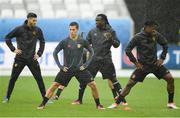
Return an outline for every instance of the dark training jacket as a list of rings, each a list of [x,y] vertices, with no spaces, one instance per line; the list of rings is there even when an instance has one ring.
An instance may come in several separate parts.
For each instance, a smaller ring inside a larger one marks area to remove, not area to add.
[[[36,44],[39,39],[40,44],[39,49],[37,52],[37,53],[39,56],[40,57],[43,53],[45,45],[45,42],[42,30],[38,27],[37,26],[30,28],[28,27],[26,23],[28,22],[26,20],[25,23],[22,25],[17,27],[7,34],[5,38],[6,43],[12,52],[13,51],[16,49],[13,45],[11,40],[13,39],[11,38],[16,38],[17,46],[17,48],[22,50],[22,54],[20,55],[16,55],[16,58],[25,58],[23,59],[33,58],[36,50]]]
[[[89,32],[86,38],[89,42],[91,45],[92,43],[92,47],[94,51],[94,55],[93,60],[100,60],[105,59],[112,58],[111,54],[111,50],[110,49],[112,46],[116,48],[119,47],[120,43],[119,39],[117,38],[116,33],[111,27],[112,26],[106,25],[105,29],[94,28],[91,30]],[[108,37],[107,38],[106,33],[111,33],[112,35],[112,37]]]
[[[166,57],[167,52],[168,48],[167,41],[159,32],[156,32],[154,36],[150,36],[143,31],[140,31],[142,32],[136,34],[129,43],[126,48],[125,51],[131,62],[136,63],[134,62],[138,62],[137,61],[141,63],[141,64],[148,65],[154,64],[157,60],[157,44],[160,44],[162,47],[162,54],[161,52],[160,58],[164,60]],[[131,51],[135,46],[137,49],[137,60],[134,56]]]

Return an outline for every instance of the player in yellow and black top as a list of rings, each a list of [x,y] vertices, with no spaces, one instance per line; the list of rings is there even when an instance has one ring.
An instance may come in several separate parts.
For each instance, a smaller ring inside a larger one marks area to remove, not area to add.
[[[43,53],[45,45],[45,42],[42,31],[39,27],[35,26],[37,21],[37,15],[33,13],[29,13],[27,16],[27,20],[25,21],[23,25],[17,27],[9,33],[6,35],[5,39],[6,43],[10,49],[10,50],[16,54],[15,58],[11,75],[8,87],[7,94],[3,102],[5,103],[9,101],[10,99],[11,94],[13,90],[15,83],[24,67],[27,65],[34,77],[37,82],[39,88],[42,96],[43,98],[45,94],[45,88],[39,64],[37,60]],[[17,46],[17,48],[13,46],[12,42],[12,38],[16,38]],[[39,49],[36,54],[36,44],[38,40],[40,43]]]

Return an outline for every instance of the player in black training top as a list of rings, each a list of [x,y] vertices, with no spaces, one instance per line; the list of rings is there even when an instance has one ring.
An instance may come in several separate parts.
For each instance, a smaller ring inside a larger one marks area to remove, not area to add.
[[[53,100],[58,100],[59,99],[61,94],[65,87],[63,86],[59,86],[57,90],[56,94],[53,95],[52,98],[47,102],[52,103],[53,103]],[[82,60],[83,58],[83,63],[85,63],[88,59],[90,54],[89,53],[87,49],[85,48],[84,47],[83,53],[83,57]],[[79,37],[83,38],[83,33],[82,31],[79,35]],[[80,85],[81,87],[81,84]]]
[[[121,90],[121,86],[117,79],[116,78],[116,74],[113,62],[112,61],[111,51],[110,49],[112,46],[116,48],[119,47],[120,43],[120,42],[117,37],[115,32],[112,28],[109,23],[106,15],[102,14],[98,14],[96,18],[96,27],[89,31],[87,38],[88,42],[91,44],[95,54],[94,55],[92,60],[89,66],[88,65],[88,69],[94,78],[99,70],[102,73],[103,79],[108,79],[108,83],[110,88],[111,88],[113,95],[114,98],[116,99]],[[86,87],[86,85],[80,84],[78,99],[71,103],[74,104],[82,104],[83,94],[84,96],[84,91]],[[55,96],[55,99],[58,99],[63,88],[59,88]],[[122,103],[123,105],[127,105],[125,98],[124,101]]]
[[[77,22],[71,22],[69,26],[70,34],[70,36],[65,39],[61,41],[55,49],[53,53],[54,58],[57,64],[60,69],[60,71],[57,75],[55,79],[55,80],[51,86],[47,91],[44,99],[40,105],[39,104],[38,109],[43,109],[45,106],[48,100],[52,97],[55,90],[60,86],[67,86],[71,79],[74,75],[79,82],[89,86],[91,88],[92,92],[92,96],[93,96],[96,103],[96,108],[99,109],[104,109],[102,105],[100,104],[98,91],[97,90],[95,81],[93,80],[91,75],[89,71],[86,69],[90,62],[94,53],[93,50],[87,41],[78,36],[77,34],[79,26]],[[83,61],[83,51],[85,47],[88,51],[89,51],[91,56],[89,58],[84,64]],[[58,53],[62,50],[63,50],[64,56],[64,65],[61,65],[58,58]]]
[[[6,43],[10,49],[10,50],[16,54],[15,58],[11,75],[8,87],[7,94],[3,101],[3,103],[5,103],[9,101],[16,81],[18,78],[18,77],[25,66],[27,65],[34,77],[37,83],[41,93],[42,97],[44,97],[46,92],[39,64],[37,60],[43,53],[45,45],[45,42],[44,37],[42,31],[39,27],[36,26],[37,20],[37,15],[33,13],[29,13],[27,16],[27,20],[25,21],[23,25],[17,27],[7,34],[5,38]],[[11,40],[15,37],[16,38],[17,46],[18,47],[14,47]],[[40,44],[39,49],[36,54],[36,44],[38,40]]]
[[[134,63],[136,67],[135,71],[132,74],[127,84],[123,90],[122,91],[116,102],[107,108],[116,108],[118,105],[123,99],[125,97],[128,95],[132,87],[138,82],[142,82],[149,73],[153,73],[158,79],[163,79],[167,82],[168,102],[167,107],[169,108],[176,109],[178,108],[175,104],[173,100],[174,96],[174,79],[168,69],[165,67],[163,65],[164,60],[165,60],[168,49],[167,41],[160,33],[156,31],[158,26],[158,24],[154,21],[149,21],[145,22],[143,30],[139,33],[136,34],[132,39],[127,46],[125,50],[128,57],[129,57],[130,61]],[[157,56],[157,44],[161,45],[162,47],[162,52],[159,58],[159,60]],[[135,46],[137,49],[137,60],[134,56],[131,51]]]
[[[113,96],[115,100],[121,90],[121,86],[116,77],[116,74],[114,65],[112,61],[111,48],[113,46],[115,48],[119,47],[120,43],[119,39],[117,38],[116,33],[110,25],[108,21],[107,16],[104,14],[98,14],[96,17],[96,27],[90,30],[86,38],[91,45],[94,50],[94,55],[92,60],[88,67],[89,72],[92,74],[92,75],[94,79],[98,71],[100,71],[103,77],[103,79],[108,79],[109,87],[111,88],[113,95]],[[85,88],[86,88],[86,86],[81,84],[80,86],[78,99],[73,102],[72,104],[82,104],[82,100]],[[127,105],[125,98],[124,101],[122,103],[123,105]]]

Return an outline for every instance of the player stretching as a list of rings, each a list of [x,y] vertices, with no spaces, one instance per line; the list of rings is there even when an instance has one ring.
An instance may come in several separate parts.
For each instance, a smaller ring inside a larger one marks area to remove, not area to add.
[[[154,21],[146,21],[143,29],[140,33],[136,34],[129,43],[125,50],[128,57],[129,57],[130,61],[134,63],[136,67],[135,71],[132,74],[127,84],[123,90],[122,91],[116,102],[107,108],[116,108],[123,99],[125,97],[128,95],[132,87],[138,82],[142,82],[149,73],[153,73],[158,79],[163,79],[167,82],[168,102],[167,107],[170,108],[174,109],[178,109],[173,100],[174,96],[174,79],[171,74],[167,68],[163,66],[163,63],[166,57],[167,51],[168,50],[167,41],[160,33],[156,31],[158,26],[158,24]],[[159,58],[159,60],[157,56],[157,44],[160,44],[162,47],[162,52]],[[137,60],[134,56],[131,51],[135,46],[137,49]]]
[[[92,74],[92,75],[94,79],[98,71],[100,71],[102,73],[103,79],[108,79],[109,87],[111,88],[113,95],[114,98],[116,98],[120,92],[121,90],[121,86],[116,77],[116,74],[114,65],[112,61],[111,51],[110,49],[112,46],[116,48],[119,47],[120,43],[120,42],[117,37],[115,32],[109,23],[106,15],[104,14],[98,14],[96,17],[96,27],[89,31],[87,38],[88,42],[91,44],[95,54],[94,55],[92,60],[88,67],[89,72]],[[72,104],[82,104],[82,101],[86,85],[80,84],[78,99],[73,102]],[[56,98],[57,100],[59,96],[62,90],[63,89],[59,88],[56,94]],[[123,105],[127,105],[127,104],[125,100],[121,103],[123,103]]]
[[[55,79],[55,80],[51,86],[47,91],[44,99],[40,105],[39,104],[38,109],[43,109],[45,106],[48,100],[52,97],[55,90],[60,86],[67,86],[72,77],[75,76],[76,78],[79,82],[89,86],[91,88],[92,92],[92,94],[96,103],[96,108],[99,109],[104,109],[102,105],[100,104],[99,95],[97,90],[95,81],[93,81],[92,77],[88,70],[86,69],[90,62],[94,53],[88,42],[89,41],[83,40],[80,36],[79,38],[77,34],[79,26],[78,23],[74,22],[71,22],[69,26],[70,34],[70,36],[65,39],[61,41],[55,49],[53,55],[55,60],[57,64],[60,69],[60,71],[57,75]],[[89,58],[84,64],[83,61],[83,51],[85,47],[88,51],[89,51],[91,56]],[[63,50],[64,56],[64,66],[60,64],[58,57],[58,55],[57,54],[62,50]]]

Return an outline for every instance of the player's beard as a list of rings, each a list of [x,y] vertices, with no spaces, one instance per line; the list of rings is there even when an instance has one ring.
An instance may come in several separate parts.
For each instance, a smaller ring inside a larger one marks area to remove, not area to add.
[[[146,33],[148,37],[153,37],[155,34],[153,32],[150,32]]]
[[[77,38],[77,34],[71,34],[71,36],[70,37],[74,39]]]
[[[36,23],[31,23],[31,27],[35,27],[36,25]]]
[[[100,29],[104,28],[103,27],[103,25],[101,24],[96,24],[96,27]]]

